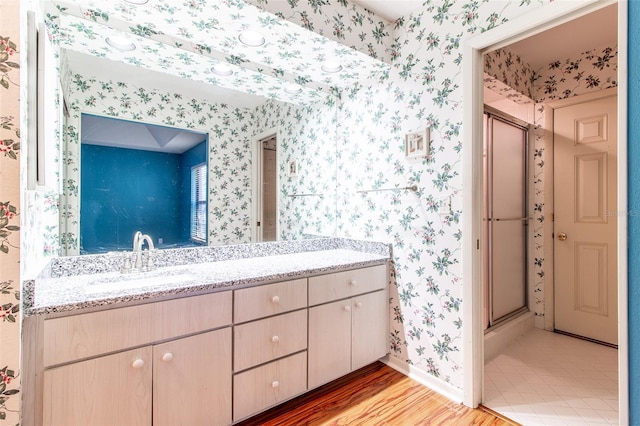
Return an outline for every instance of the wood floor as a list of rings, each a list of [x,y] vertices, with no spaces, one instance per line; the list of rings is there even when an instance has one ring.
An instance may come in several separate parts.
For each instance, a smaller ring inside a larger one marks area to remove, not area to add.
[[[378,362],[355,372],[345,378],[338,380],[241,423],[242,426],[255,425],[287,426],[314,425],[346,425],[350,426],[373,425],[411,426],[428,425],[513,425],[511,423],[479,409],[472,409],[453,402],[387,366]]]

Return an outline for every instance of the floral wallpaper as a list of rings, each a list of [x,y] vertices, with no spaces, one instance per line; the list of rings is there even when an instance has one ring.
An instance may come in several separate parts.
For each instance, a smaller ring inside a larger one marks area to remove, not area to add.
[[[277,147],[279,184],[279,238],[283,240],[298,239],[305,235],[334,236],[336,232],[336,161],[337,105],[335,97],[328,95],[324,102],[311,106],[300,107],[280,102],[268,102],[254,111],[254,127],[256,135],[272,129],[278,129],[277,135],[278,143]],[[290,173],[289,165],[294,161],[297,169],[295,174]]]
[[[533,99],[533,83],[536,77],[534,70],[517,55],[512,52],[507,48],[502,48],[486,53],[484,57],[485,87],[488,87],[499,93],[503,93],[505,89],[500,89],[496,90],[491,87],[491,82],[495,79],[509,90],[524,96],[529,99]],[[514,102],[518,102],[518,98],[510,93],[506,93],[504,97],[514,100]]]
[[[20,361],[20,242],[21,212],[20,167],[21,162],[20,105],[21,92],[20,65],[21,59],[19,2],[0,0],[0,96],[2,100],[0,104],[0,287],[0,423],[19,425],[20,393],[19,365]]]
[[[279,17],[361,52],[385,62],[391,62],[391,46],[393,42],[393,24],[369,11],[357,5],[345,0],[333,1],[310,1],[306,2],[298,0],[246,0],[246,2],[260,7],[274,14]]]
[[[549,64],[546,69],[536,70],[536,77],[534,83],[534,98],[538,103],[566,98],[600,90],[617,87],[617,59],[618,53],[617,46],[602,46],[578,54],[571,58],[561,58]]]

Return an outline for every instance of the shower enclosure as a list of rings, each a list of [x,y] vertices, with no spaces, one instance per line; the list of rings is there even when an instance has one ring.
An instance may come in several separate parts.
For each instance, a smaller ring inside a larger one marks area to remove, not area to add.
[[[528,130],[525,123],[487,111],[484,115],[484,230],[484,276],[485,328],[490,328],[522,312],[527,310],[527,237],[528,233],[527,182]]]

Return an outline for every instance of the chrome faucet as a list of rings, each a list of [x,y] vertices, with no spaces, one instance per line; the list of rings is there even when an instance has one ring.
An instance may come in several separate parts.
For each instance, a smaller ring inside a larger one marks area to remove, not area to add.
[[[122,273],[131,272],[142,272],[156,269],[152,258],[152,254],[155,249],[153,241],[150,236],[139,231],[134,234],[133,241],[133,252],[132,256],[134,263],[133,267],[131,267],[131,259],[125,254],[124,266],[122,269]],[[146,241],[148,248],[146,251],[148,253],[146,261],[144,263],[142,247]]]

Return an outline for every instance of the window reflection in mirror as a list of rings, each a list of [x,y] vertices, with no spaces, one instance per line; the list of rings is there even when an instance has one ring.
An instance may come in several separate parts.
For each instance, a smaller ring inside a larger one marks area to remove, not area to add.
[[[81,116],[80,254],[131,250],[134,233],[139,230],[152,237],[156,248],[165,248],[206,245],[206,231],[207,193],[206,182],[208,134],[203,132],[129,121],[86,114]]]

